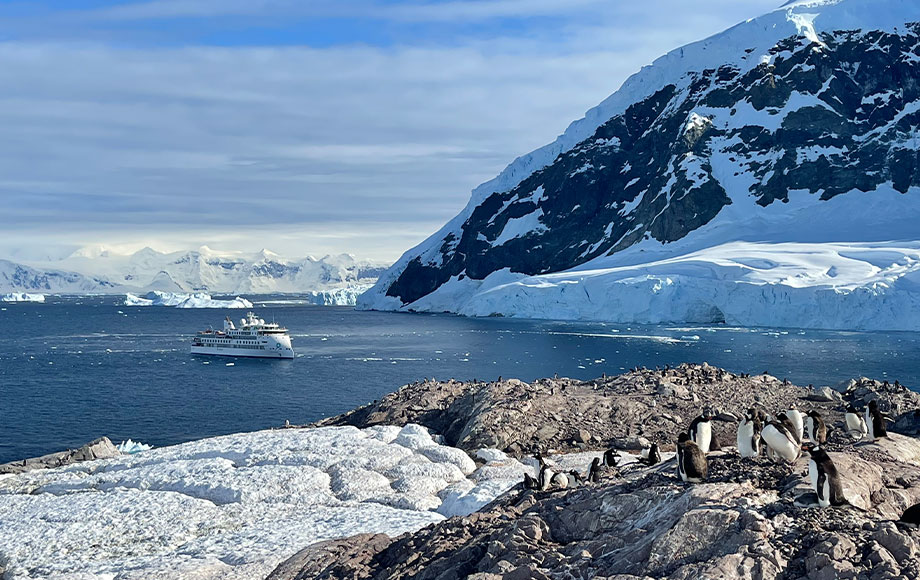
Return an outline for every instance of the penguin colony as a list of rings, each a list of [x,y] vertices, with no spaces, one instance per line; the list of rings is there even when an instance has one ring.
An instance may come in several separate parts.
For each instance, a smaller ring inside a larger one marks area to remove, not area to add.
[[[840,477],[836,467],[824,447],[827,441],[828,428],[819,411],[811,410],[804,414],[793,404],[789,409],[772,416],[761,409],[751,408],[739,419],[737,430],[737,451],[742,458],[754,458],[764,454],[770,459],[791,464],[798,460],[804,450],[808,455],[808,475],[811,487],[817,497],[819,507],[851,505],[845,497]],[[706,481],[708,474],[707,454],[718,449],[713,436],[712,422],[719,419],[718,409],[704,408],[699,416],[692,420],[686,431],[679,434],[676,445],[677,476],[684,483],[701,483]],[[602,473],[620,474],[617,470],[622,458],[615,449],[609,449],[601,456],[593,459],[584,478],[576,470],[565,473],[553,472],[539,451],[535,456],[539,466],[537,479],[525,473],[524,488],[535,490],[563,489],[577,484],[598,482]],[[871,400],[862,414],[851,403],[846,407],[845,424],[848,435],[856,442],[873,442],[878,438],[887,436],[886,423],[892,419],[881,412],[877,400]],[[637,463],[653,467],[662,461],[657,442],[642,451]],[[901,520],[920,524],[920,504],[907,509]],[[810,442],[804,442],[806,435]]]

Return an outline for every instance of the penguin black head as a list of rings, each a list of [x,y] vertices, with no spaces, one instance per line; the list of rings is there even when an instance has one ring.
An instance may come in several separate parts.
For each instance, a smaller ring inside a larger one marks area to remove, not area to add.
[[[869,401],[868,406],[873,411],[878,409],[878,405],[877,400],[873,399],[874,400]]]
[[[688,433],[686,432],[682,432],[678,437],[678,444],[690,441],[690,437]]]
[[[819,419],[822,417],[821,415],[818,411],[814,410],[810,410],[809,412],[808,410],[807,416],[817,419]]]
[[[851,403],[847,405],[846,410],[849,413],[857,414],[857,410],[855,406]]]

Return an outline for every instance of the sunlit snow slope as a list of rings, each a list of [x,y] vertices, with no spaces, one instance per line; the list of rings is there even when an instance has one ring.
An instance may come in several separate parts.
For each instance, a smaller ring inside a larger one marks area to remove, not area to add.
[[[422,426],[400,427],[289,429],[230,435],[115,458],[0,478],[0,564],[8,580],[32,578],[128,579],[181,578],[188,580],[261,580],[280,562],[313,542],[356,534],[377,532],[397,535],[455,515],[472,513],[520,481],[527,467],[494,449],[479,469],[464,451],[437,444]]]
[[[872,329],[920,329],[917,242],[920,238],[920,158],[916,144],[920,111],[920,3],[906,0],[812,0],[793,2],[709,39],[675,50],[628,79],[620,89],[551,144],[514,161],[499,177],[477,188],[465,210],[424,243],[406,253],[358,303],[363,308],[461,312],[466,314],[650,322],[697,322]]]

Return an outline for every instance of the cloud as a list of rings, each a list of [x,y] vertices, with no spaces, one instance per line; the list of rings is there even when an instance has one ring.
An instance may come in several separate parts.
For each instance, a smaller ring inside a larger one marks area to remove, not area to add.
[[[581,17],[561,25],[554,41],[547,41],[546,31],[520,36],[509,32],[492,37],[459,35],[445,42],[414,43],[411,36],[389,45],[283,46],[128,46],[96,40],[79,42],[23,39],[0,44],[0,122],[6,137],[0,141],[0,222],[8,236],[0,242],[0,252],[34,244],[141,243],[172,249],[176,239],[194,246],[219,240],[246,250],[267,247],[292,255],[342,250],[389,260],[433,231],[466,204],[471,188],[497,174],[512,159],[552,140],[572,121],[613,92],[627,76],[668,49],[730,25],[745,11],[737,7],[718,14],[678,2],[662,17],[663,0],[650,0],[651,13],[610,21],[608,12],[588,23]],[[389,17],[437,20],[452,14],[472,19],[496,18],[530,9],[543,15],[566,3],[502,1],[399,5]],[[209,8],[266,10],[285,2],[214,3],[177,0],[123,5],[141,19],[163,14],[194,16]],[[722,10],[727,0],[716,0],[705,4]]]

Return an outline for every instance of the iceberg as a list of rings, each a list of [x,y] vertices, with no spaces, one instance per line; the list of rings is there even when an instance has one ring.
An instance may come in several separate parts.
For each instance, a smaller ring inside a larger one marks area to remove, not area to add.
[[[0,295],[0,302],[24,302],[45,303],[45,295],[32,293],[15,292],[13,293],[8,293]]]
[[[143,298],[127,292],[124,302],[124,306],[169,306],[179,308],[221,308],[242,309],[254,307],[252,302],[240,297],[229,300],[219,300],[206,293],[197,293],[189,294],[158,291],[150,291]]]
[[[9,476],[0,480],[0,556],[7,578],[48,578],[179,577],[206,580],[231,577],[240,580],[265,578],[277,564],[311,543],[363,533],[384,533],[394,536],[444,520],[447,516],[469,514],[516,485],[530,468],[496,451],[478,468],[464,451],[439,444],[423,426],[402,427],[280,429],[222,436],[95,461]]]

